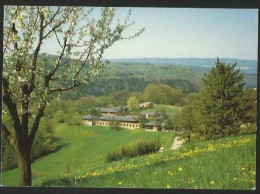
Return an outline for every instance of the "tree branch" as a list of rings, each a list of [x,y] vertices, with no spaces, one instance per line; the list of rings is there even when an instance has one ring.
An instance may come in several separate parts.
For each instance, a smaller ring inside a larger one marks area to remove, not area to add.
[[[3,122],[2,125],[3,136],[7,141],[12,148],[15,152],[18,152],[18,144],[16,139],[15,138],[5,125]]]
[[[30,84],[31,84],[28,91],[29,95],[32,92],[35,86],[34,84],[36,72],[35,73],[36,68],[38,55],[39,53],[43,38],[43,29],[44,31],[43,25],[44,17],[42,13],[40,13],[40,31],[38,43],[34,52],[32,63],[31,73],[31,77]]]
[[[53,69],[45,76],[45,86],[49,87],[48,83],[46,86],[46,83],[50,81],[52,77],[55,73],[59,67],[60,66],[60,62],[64,54],[66,48],[67,38],[65,37],[64,39],[63,48],[59,57],[57,63]]]
[[[74,83],[72,85],[65,88],[60,87],[62,88],[52,88],[51,87],[50,92],[60,92],[67,91],[74,88],[79,86],[85,83],[85,81],[80,81],[82,82],[75,83],[75,80]]]
[[[4,90],[3,101],[6,105],[11,115],[12,120],[16,135],[16,136],[18,139],[18,141],[20,141],[22,136],[21,130],[22,128],[19,117],[17,110],[17,106],[15,102],[13,102],[10,92],[8,91],[9,89],[9,83],[3,76],[3,86]]]
[[[63,19],[64,20],[62,20],[56,25],[48,32],[43,36],[43,40],[44,39],[50,34],[53,32],[56,32],[54,31],[62,25],[62,24],[66,22],[71,13],[70,11]]]
[[[45,28],[50,24],[51,24],[54,19],[58,14],[58,13],[61,8],[62,7],[58,7],[58,8],[55,13],[54,13],[52,17],[49,21],[50,22],[48,22],[42,27]]]
[[[44,110],[46,106],[46,103],[44,103],[39,109],[37,114],[34,120],[34,121],[31,131],[29,135],[29,138],[28,145],[31,150],[33,143],[34,140],[39,126],[39,125],[41,117],[42,118]]]

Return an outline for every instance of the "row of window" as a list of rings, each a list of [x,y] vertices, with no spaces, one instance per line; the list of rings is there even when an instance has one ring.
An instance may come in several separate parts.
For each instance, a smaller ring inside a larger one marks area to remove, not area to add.
[[[130,124],[120,123],[120,126],[123,127],[139,127],[138,124]],[[96,125],[108,126],[109,124],[109,122],[96,122]]]
[[[97,125],[107,125],[108,127],[109,123],[110,122],[96,122]]]
[[[129,127],[127,126],[132,127],[138,127],[138,124],[127,124],[123,123],[125,124],[120,124],[120,126],[124,126]]]

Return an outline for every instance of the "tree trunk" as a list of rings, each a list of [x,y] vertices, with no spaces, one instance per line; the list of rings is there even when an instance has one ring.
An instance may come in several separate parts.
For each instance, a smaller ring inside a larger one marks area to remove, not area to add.
[[[20,151],[18,155],[18,165],[20,173],[19,185],[22,186],[31,186],[32,184],[32,179],[31,164],[30,153],[30,149],[24,148],[21,149],[24,151]]]

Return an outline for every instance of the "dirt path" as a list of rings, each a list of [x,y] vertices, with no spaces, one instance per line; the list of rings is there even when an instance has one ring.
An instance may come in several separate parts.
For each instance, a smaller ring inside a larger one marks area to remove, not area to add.
[[[177,135],[174,139],[174,140],[171,146],[171,149],[174,150],[178,149],[181,145],[182,147],[182,145],[184,142],[184,140],[180,140],[180,137],[178,136]]]

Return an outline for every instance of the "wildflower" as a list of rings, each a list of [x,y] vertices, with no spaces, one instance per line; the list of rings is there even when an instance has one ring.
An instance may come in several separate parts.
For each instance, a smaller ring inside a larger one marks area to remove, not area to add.
[[[234,179],[236,182],[238,180],[235,176]]]
[[[123,184],[120,180],[120,182],[118,182],[118,185],[122,185]]]
[[[244,171],[245,169],[245,167],[243,167],[240,169]]]
[[[171,188],[171,187],[168,183],[166,187],[167,188]]]
[[[179,167],[178,170],[181,171],[183,170],[182,167]]]
[[[173,176],[173,172],[169,171],[168,170],[168,175],[171,176]]]
[[[215,183],[214,180],[211,180],[210,183],[212,185],[216,184]]]

